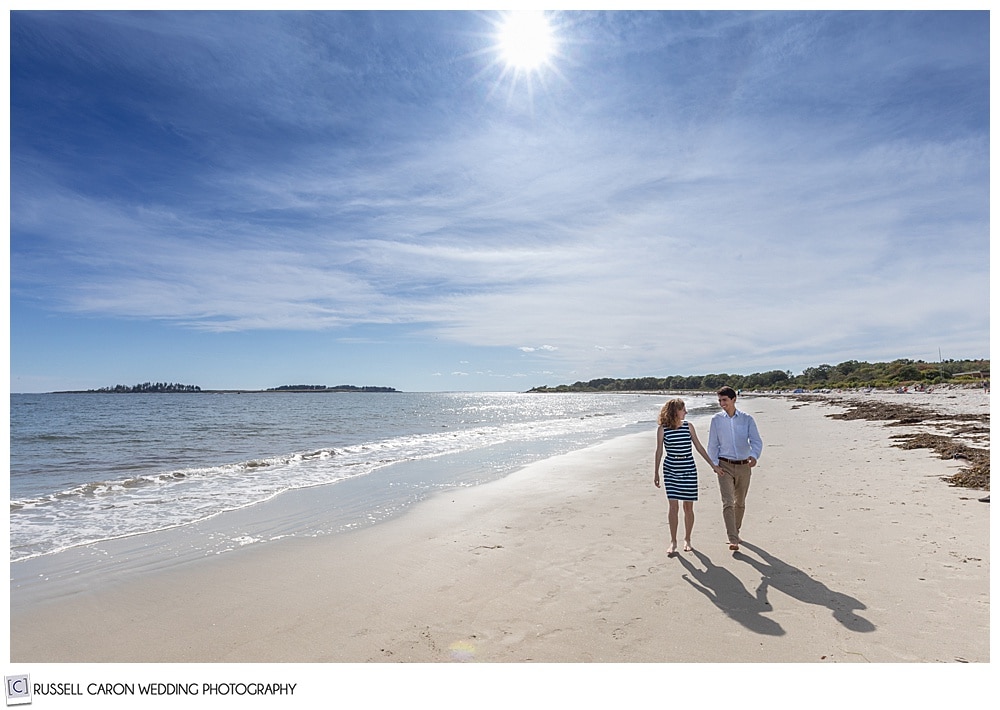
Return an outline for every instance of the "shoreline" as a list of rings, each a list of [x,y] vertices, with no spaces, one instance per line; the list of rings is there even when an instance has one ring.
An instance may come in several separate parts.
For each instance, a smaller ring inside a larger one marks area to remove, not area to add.
[[[511,442],[480,450],[447,454],[437,457],[395,462],[370,474],[319,485],[292,489],[259,503],[226,511],[198,521],[83,544],[46,554],[10,562],[11,606],[12,610],[79,593],[90,585],[126,581],[137,575],[166,572],[180,566],[292,538],[325,539],[380,525],[407,514],[410,509],[442,493],[433,491],[435,480],[444,492],[482,486],[511,474],[485,472],[484,467],[507,467],[506,460],[518,455],[541,462],[556,454],[537,452],[538,442]]]
[[[746,396],[739,405],[757,418],[766,446],[748,500],[745,549],[735,555],[726,551],[717,488],[701,463],[693,554],[666,558],[666,501],[651,484],[654,433],[636,433],[534,463],[497,481],[442,493],[420,503],[399,518],[331,538],[283,540],[142,575],[11,611],[11,660],[20,663],[83,662],[200,663],[288,662],[533,663],[622,662],[988,663],[989,658],[989,506],[940,480],[960,466],[922,451],[894,448],[883,425],[859,420],[830,421],[828,408],[782,398]],[[708,416],[692,419],[705,440]]]
[[[529,462],[644,427],[655,417],[655,403],[647,398],[614,397],[613,401],[590,397],[564,397],[557,403],[502,395],[401,395],[406,400],[386,411],[388,399],[369,400],[358,394],[346,409],[317,394],[309,403],[282,403],[260,394],[244,406],[236,400],[203,407],[190,398],[163,400],[154,397],[110,410],[124,422],[134,410],[137,434],[131,443],[119,446],[114,426],[104,425],[95,437],[69,430],[81,443],[78,459],[48,461],[45,437],[32,438],[20,415],[78,407],[67,399],[50,406],[30,402],[17,409],[17,451],[12,454],[11,560],[53,557],[65,550],[195,525],[216,517],[223,530],[210,530],[219,542],[206,552],[225,550],[225,519],[240,517],[255,529],[254,517],[276,519],[271,529],[242,532],[243,520],[228,538],[246,544],[288,534],[324,534],[385,519],[425,496],[453,485],[474,485],[502,476]],[[103,419],[105,405],[79,402],[79,409]],[[387,423],[387,411],[414,412],[398,425]],[[292,508],[287,512],[237,513],[244,508]],[[157,441],[155,450],[140,442]]]

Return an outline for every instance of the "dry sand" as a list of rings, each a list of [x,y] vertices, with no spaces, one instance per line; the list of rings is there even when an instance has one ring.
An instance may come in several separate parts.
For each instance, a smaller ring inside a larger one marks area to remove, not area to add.
[[[734,555],[727,547],[715,475],[699,460],[700,490],[692,552],[667,559],[667,502],[652,482],[655,433],[629,436],[535,464],[497,482],[443,494],[396,520],[336,537],[282,541],[131,579],[20,610],[10,619],[12,663],[85,662],[618,662],[988,663],[990,659],[989,606],[989,504],[977,501],[985,492],[953,487],[941,480],[962,466],[923,449],[905,450],[891,446],[889,437],[902,431],[880,422],[829,419],[844,407],[787,397],[745,396],[737,405],[756,417],[766,446],[753,478],[743,530],[745,548]],[[960,391],[929,402],[989,413],[986,394]],[[699,432],[707,441],[708,418],[694,419]]]

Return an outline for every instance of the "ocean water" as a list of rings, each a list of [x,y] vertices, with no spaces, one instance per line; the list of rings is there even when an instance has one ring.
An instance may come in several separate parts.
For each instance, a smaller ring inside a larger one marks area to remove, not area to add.
[[[10,562],[32,561],[101,542],[142,538],[164,530],[205,530],[209,521],[246,531],[238,536],[196,534],[199,554],[216,554],[238,545],[297,535],[333,534],[388,519],[436,491],[493,481],[533,461],[629,433],[648,430],[653,446],[656,416],[666,397],[639,394],[395,393],[176,393],[160,394],[12,394],[10,410]],[[711,412],[714,403],[710,397],[687,397],[690,413]],[[247,523],[266,503],[283,512],[263,522]]]

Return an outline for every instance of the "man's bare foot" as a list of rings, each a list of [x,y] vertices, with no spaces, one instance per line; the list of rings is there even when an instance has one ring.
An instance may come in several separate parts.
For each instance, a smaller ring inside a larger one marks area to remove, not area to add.
[[[685,543],[683,549],[684,552],[690,552],[694,549],[691,546],[690,541],[685,541]]]

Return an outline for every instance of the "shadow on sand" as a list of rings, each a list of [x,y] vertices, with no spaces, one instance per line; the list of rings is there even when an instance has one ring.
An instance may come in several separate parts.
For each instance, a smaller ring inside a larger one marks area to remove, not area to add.
[[[801,570],[781,560],[755,545],[742,541],[741,546],[753,552],[763,560],[762,562],[740,552],[734,553],[733,558],[748,563],[761,573],[762,581],[757,590],[757,597],[766,603],[768,587],[773,588],[804,603],[825,606],[831,610],[833,617],[849,630],[857,632],[872,632],[877,627],[869,621],[858,615],[853,611],[867,609],[864,604],[851,596],[834,591]]]
[[[693,553],[704,566],[705,570],[698,569],[682,555],[677,558],[689,573],[682,576],[686,581],[703,594],[725,614],[751,631],[764,635],[777,636],[785,635],[785,631],[778,623],[762,614],[772,610],[767,602],[763,585],[758,588],[756,596],[750,594],[739,579],[727,569],[714,565],[708,557],[695,549]]]

